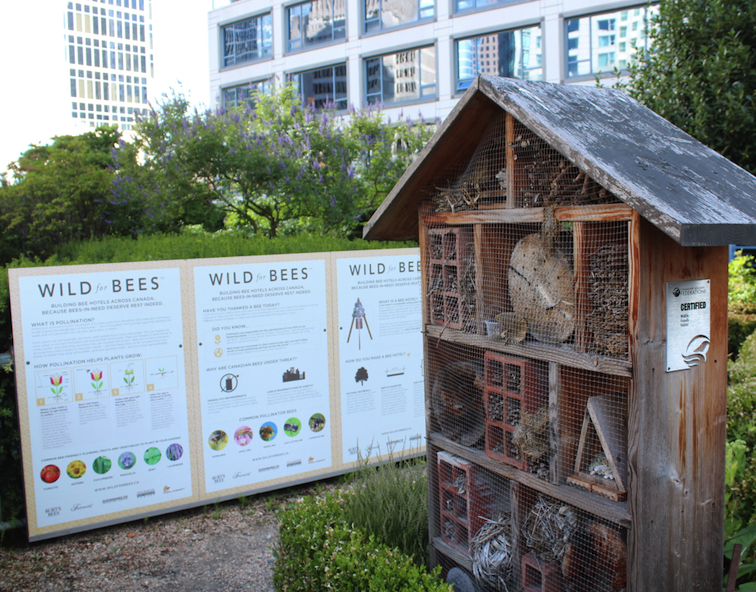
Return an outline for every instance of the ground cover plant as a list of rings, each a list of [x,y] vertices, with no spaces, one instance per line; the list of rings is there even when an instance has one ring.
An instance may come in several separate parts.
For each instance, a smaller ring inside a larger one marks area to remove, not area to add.
[[[350,476],[352,481],[349,495],[345,499],[344,510],[346,521],[354,527],[375,537],[378,542],[397,548],[410,557],[418,564],[427,564],[429,551],[427,485],[425,457],[395,461],[391,460],[374,465],[365,462],[360,470]]]
[[[373,536],[351,526],[345,516],[347,500],[351,493],[338,493],[307,497],[287,508],[279,514],[279,543],[274,552],[275,557],[274,584],[278,592],[320,592],[324,590],[337,590],[341,592],[362,592],[366,591],[387,592],[451,592],[452,588],[440,579],[440,566],[429,573],[401,551],[381,543]]]

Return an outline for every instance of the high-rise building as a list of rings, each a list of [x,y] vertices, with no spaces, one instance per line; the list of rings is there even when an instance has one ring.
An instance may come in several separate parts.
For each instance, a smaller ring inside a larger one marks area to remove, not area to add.
[[[445,117],[478,73],[572,84],[595,84],[596,76],[613,76],[614,69],[625,70],[638,48],[645,47],[648,19],[658,8],[639,1],[575,0],[314,0],[299,2],[286,0],[226,0],[226,5],[208,13],[211,99],[217,105],[235,106],[249,100],[253,90],[267,90],[279,81],[293,80],[307,102],[319,107],[332,102],[338,109],[369,104],[382,104],[391,117],[403,112],[415,118],[419,111],[425,118]]]
[[[69,76],[72,128],[79,132],[105,124],[117,124],[122,131],[133,128],[136,115],[147,113],[149,90],[153,77],[152,30],[151,19],[151,0],[79,0],[75,2],[67,2],[64,21],[66,54]]]

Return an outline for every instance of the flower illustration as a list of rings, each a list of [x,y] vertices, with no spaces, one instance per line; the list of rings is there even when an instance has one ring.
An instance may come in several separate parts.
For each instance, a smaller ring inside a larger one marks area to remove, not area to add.
[[[127,386],[132,386],[135,379],[134,372],[136,371],[132,368],[128,369],[124,369],[124,381],[125,382]]]
[[[97,369],[90,371],[90,375],[92,382],[91,384],[93,389],[97,392],[102,391],[103,382],[102,380],[103,372],[104,371]]]
[[[62,383],[63,379],[63,375],[55,375],[50,377],[50,381],[52,385],[51,390],[55,398],[59,398],[61,396],[63,388]]]

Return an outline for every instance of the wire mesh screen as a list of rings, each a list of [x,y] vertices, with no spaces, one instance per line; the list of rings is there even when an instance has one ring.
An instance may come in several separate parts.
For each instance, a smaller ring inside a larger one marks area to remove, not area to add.
[[[429,184],[428,197],[421,206],[426,340],[426,382],[428,411],[431,520],[434,555],[449,579],[462,589],[520,591],[624,591],[627,578],[627,404],[630,375],[628,325],[630,270],[628,262],[629,218],[618,200],[527,128],[505,114],[491,124],[473,154],[442,168],[444,173]]]

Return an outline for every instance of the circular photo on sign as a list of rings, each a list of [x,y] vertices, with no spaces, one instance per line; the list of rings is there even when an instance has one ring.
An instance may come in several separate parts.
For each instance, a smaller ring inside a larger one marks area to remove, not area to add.
[[[283,427],[285,434],[290,437],[293,437],[299,434],[301,430],[301,421],[295,417],[290,417],[285,423]]]
[[[161,451],[155,447],[150,447],[145,451],[144,456],[144,460],[146,464],[150,465],[154,465],[158,463],[161,459],[162,455]]]
[[[84,462],[80,460],[75,460],[68,464],[67,471],[68,476],[74,479],[79,479],[85,474],[86,470],[86,466]]]
[[[208,441],[210,448],[216,451],[219,451],[225,448],[228,443],[228,435],[222,430],[215,430],[209,437]]]
[[[316,413],[311,416],[309,420],[309,426],[312,432],[318,432],[322,431],[325,427],[326,423],[326,419],[324,415],[320,413]]]
[[[171,461],[177,461],[182,457],[183,453],[183,448],[179,443],[170,444],[166,450],[166,457]]]
[[[112,465],[112,461],[108,457],[104,456],[98,456],[93,462],[92,467],[96,474],[105,474],[111,469]]]
[[[118,464],[120,468],[124,470],[128,470],[134,467],[137,459],[135,455],[132,452],[128,451],[121,454],[118,459]]]
[[[277,427],[274,423],[270,422],[265,422],[261,427],[259,431],[261,439],[266,442],[273,440],[277,434]]]
[[[50,484],[56,482],[59,478],[61,473],[59,467],[55,465],[47,465],[41,470],[40,475],[41,479],[46,483]]]
[[[234,435],[234,439],[237,445],[242,446],[247,446],[252,442],[254,434],[253,430],[247,426],[241,426],[235,431]]]

